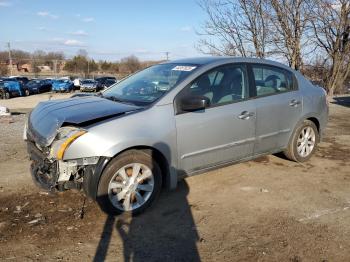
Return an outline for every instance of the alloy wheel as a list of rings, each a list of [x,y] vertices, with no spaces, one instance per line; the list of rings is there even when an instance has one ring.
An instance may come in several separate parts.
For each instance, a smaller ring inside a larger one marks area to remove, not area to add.
[[[299,155],[300,156],[305,158],[306,157],[310,155],[313,150],[315,145],[316,137],[315,133],[312,127],[308,126],[307,126],[303,128],[300,133],[297,140],[297,151]]]
[[[152,172],[150,168],[144,164],[136,163],[131,163],[120,168],[113,176],[109,183],[108,188],[108,196],[113,206],[122,211],[131,211],[136,209],[144,205],[150,197],[154,189],[154,177]]]

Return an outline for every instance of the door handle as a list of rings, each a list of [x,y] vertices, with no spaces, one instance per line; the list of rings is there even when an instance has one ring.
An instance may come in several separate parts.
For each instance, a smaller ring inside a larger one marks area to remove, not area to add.
[[[289,104],[289,105],[294,107],[298,106],[301,102],[295,99],[292,99]]]
[[[240,119],[244,120],[249,119],[249,118],[254,116],[254,112],[243,111],[238,117]]]

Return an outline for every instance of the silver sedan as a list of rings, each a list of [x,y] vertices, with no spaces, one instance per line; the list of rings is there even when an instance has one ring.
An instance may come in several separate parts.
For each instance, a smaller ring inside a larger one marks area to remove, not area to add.
[[[206,57],[173,61],[155,65],[137,73],[106,89],[102,93],[40,103],[30,114],[25,132],[30,157],[33,162],[31,166],[32,177],[37,185],[48,190],[62,191],[73,188],[83,189],[88,196],[96,200],[104,211],[113,214],[119,214],[123,212],[140,213],[154,201],[163,187],[175,189],[178,179],[237,162],[249,160],[263,155],[282,152],[291,160],[301,162],[307,161],[315,151],[327,123],[328,111],[326,96],[324,90],[312,84],[299,73],[282,64],[266,60],[247,58],[215,57]]]

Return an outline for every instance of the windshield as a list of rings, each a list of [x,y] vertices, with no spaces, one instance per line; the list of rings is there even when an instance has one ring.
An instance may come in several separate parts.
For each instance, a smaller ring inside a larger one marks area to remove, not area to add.
[[[32,85],[40,83],[40,80],[32,80],[28,82],[28,85]]]
[[[56,83],[66,83],[69,81],[67,80],[55,80]]]
[[[82,80],[81,83],[84,84],[93,84],[96,82],[93,80]]]
[[[196,69],[197,65],[170,63],[168,64],[161,64],[152,66],[141,71],[110,87],[110,88],[103,92],[103,97],[109,98],[123,102],[123,101],[133,103],[137,105],[146,105],[153,102],[162,96],[178,84]]]

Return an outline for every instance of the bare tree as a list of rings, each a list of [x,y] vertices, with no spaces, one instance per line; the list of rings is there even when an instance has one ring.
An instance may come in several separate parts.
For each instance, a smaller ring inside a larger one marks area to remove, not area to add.
[[[305,36],[305,30],[307,29],[307,25],[310,20],[310,6],[306,0],[269,0],[271,6],[270,20],[273,25],[273,40],[275,48],[275,52],[283,55],[287,59],[290,66],[294,69],[299,69],[302,65],[302,50],[308,42]]]
[[[349,0],[340,0],[336,1],[326,0],[315,0],[317,3],[317,7],[312,9],[313,13],[313,17],[312,24],[318,47],[324,51],[326,58],[329,62],[329,73],[326,78],[326,85],[329,95],[333,97],[334,91],[342,88],[346,79],[350,74],[350,4]]]
[[[0,64],[0,75],[3,76],[7,75],[8,73],[8,66],[5,64]]]
[[[88,52],[84,49],[79,49],[77,52],[77,56],[79,56],[87,58],[88,56]]]
[[[199,42],[198,48],[201,52],[218,55],[239,55],[244,57],[249,56],[253,56],[262,58],[266,56],[267,46],[269,42],[268,35],[268,25],[266,5],[264,0],[201,0],[199,3],[201,7],[206,13],[208,17],[202,28],[202,32],[197,33],[203,37]]]
[[[128,73],[133,73],[141,69],[141,64],[139,60],[136,56],[132,55],[121,59],[119,66],[120,70],[120,71]]]

